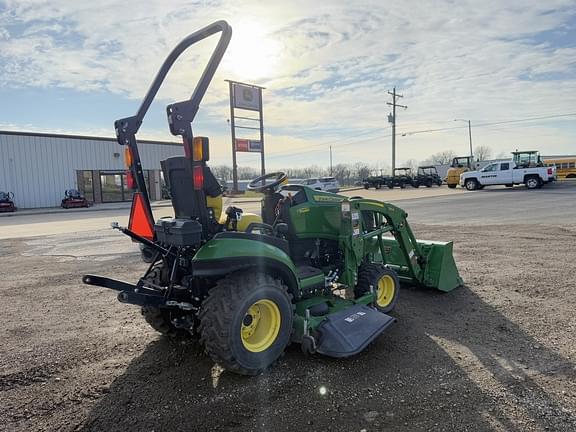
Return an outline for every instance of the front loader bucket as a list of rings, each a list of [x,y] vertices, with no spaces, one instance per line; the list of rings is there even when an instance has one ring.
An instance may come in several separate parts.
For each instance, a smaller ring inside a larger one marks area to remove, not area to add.
[[[420,265],[423,269],[423,274],[419,281],[412,276],[409,272],[407,264],[403,254],[396,240],[388,238],[382,238],[385,249],[384,263],[396,270],[402,280],[418,285],[422,285],[442,291],[448,292],[462,285],[463,283],[455,263],[453,255],[453,242],[428,241],[416,240],[424,257],[424,262]]]

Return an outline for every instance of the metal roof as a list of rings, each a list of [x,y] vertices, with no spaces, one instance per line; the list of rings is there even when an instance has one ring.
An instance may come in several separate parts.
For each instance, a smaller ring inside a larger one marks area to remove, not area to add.
[[[0,130],[0,135],[26,136],[39,137],[60,138],[64,139],[91,140],[111,142],[117,142],[117,138],[107,137],[92,136],[78,135],[60,134],[50,133],[30,132],[18,131],[4,131]],[[162,141],[148,140],[142,140],[138,139],[137,141],[138,143],[149,144],[170,145],[175,146],[182,146],[182,144],[177,142]]]

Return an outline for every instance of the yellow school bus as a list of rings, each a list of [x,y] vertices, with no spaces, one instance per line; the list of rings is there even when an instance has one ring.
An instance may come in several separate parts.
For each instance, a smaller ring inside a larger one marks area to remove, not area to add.
[[[545,166],[556,166],[557,175],[559,180],[570,179],[576,179],[576,156],[572,157],[561,157],[553,158],[551,157],[542,159]]]

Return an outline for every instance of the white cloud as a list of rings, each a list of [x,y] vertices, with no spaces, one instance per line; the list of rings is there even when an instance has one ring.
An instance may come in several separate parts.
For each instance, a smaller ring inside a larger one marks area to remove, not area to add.
[[[346,134],[353,136],[387,126],[387,90],[396,85],[410,109],[398,113],[398,131],[453,126],[452,118],[469,118],[474,123],[522,118],[537,114],[576,112],[576,41],[570,46],[555,47],[553,39],[536,39],[543,32],[565,31],[570,19],[574,20],[572,0],[526,1],[415,1],[398,2],[370,0],[355,2],[335,0],[320,5],[301,0],[281,2],[158,1],[103,1],[90,3],[67,0],[6,1],[6,9],[0,16],[0,86],[56,86],[86,91],[102,90],[136,99],[141,98],[166,54],[185,35],[217,19],[227,19],[234,27],[234,36],[227,55],[208,92],[202,108],[212,117],[223,120],[228,117],[226,78],[255,81],[267,87],[264,94],[268,149],[272,152],[309,147]],[[556,152],[570,152],[575,129],[573,120],[548,126],[539,137],[530,126],[485,135],[480,128],[474,131],[479,144],[490,144],[496,152],[524,146],[538,148],[545,144]],[[180,100],[188,97],[216,40],[211,40],[193,48],[175,68],[159,96],[167,101]],[[428,154],[460,145],[462,136],[448,132],[399,138],[399,159],[424,159]],[[350,161],[366,158],[387,161],[389,138],[383,137],[380,142],[363,142],[341,152]],[[322,150],[303,154],[295,163],[307,164],[307,155],[314,157]],[[222,135],[221,152],[225,156],[228,145]]]

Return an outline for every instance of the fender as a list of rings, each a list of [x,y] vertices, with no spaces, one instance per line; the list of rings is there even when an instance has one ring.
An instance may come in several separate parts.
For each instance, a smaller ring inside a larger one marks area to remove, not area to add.
[[[200,248],[192,260],[194,276],[203,277],[224,276],[233,272],[250,269],[266,271],[281,278],[287,285],[291,294],[296,298],[300,288],[297,276],[297,271],[289,255],[282,249],[266,242],[248,238],[246,233],[226,233],[226,237],[219,237],[218,235]],[[253,238],[259,238],[258,234],[253,234]]]

